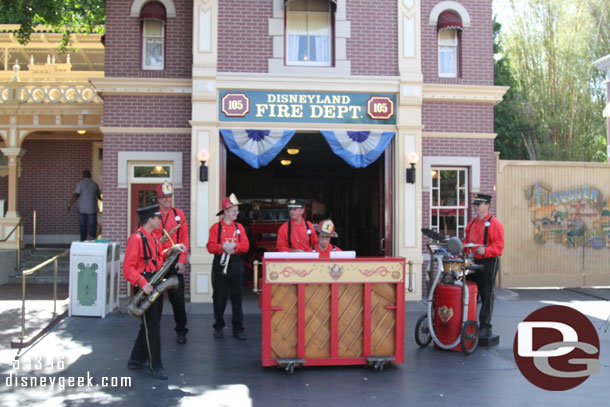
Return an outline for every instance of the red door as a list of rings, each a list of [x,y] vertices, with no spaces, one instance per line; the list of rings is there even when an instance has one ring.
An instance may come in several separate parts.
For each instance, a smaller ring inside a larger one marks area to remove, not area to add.
[[[156,192],[157,184],[131,184],[131,197],[130,210],[131,216],[130,233],[134,233],[139,226],[139,218],[136,211],[139,208],[158,203],[157,202],[156,197]]]

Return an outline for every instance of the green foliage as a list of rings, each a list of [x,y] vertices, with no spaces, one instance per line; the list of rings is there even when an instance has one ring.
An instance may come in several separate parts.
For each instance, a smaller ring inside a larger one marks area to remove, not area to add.
[[[34,31],[35,26],[42,25],[52,27],[55,31],[64,34],[59,48],[64,49],[70,44],[70,33],[80,33],[103,32],[105,21],[105,0],[0,0],[0,22],[7,24],[20,24],[20,29],[16,32],[19,43],[26,44],[29,40],[30,36]]]
[[[507,95],[505,106],[499,107],[498,148],[507,158],[518,157],[524,147],[529,159],[548,160],[605,161],[605,121],[601,114],[605,105],[605,92],[603,86],[603,75],[591,63],[596,59],[610,53],[610,6],[606,0],[510,0],[514,14],[509,32],[499,36],[505,51],[505,60],[500,64],[496,61],[497,81],[512,86],[511,95]],[[523,147],[519,149],[519,138]]]
[[[495,150],[500,152],[500,159],[517,160],[527,159],[527,150],[521,136],[521,132],[527,132],[527,124],[521,118],[518,111],[515,110],[520,96],[515,89],[516,85],[516,81],[511,70],[508,59],[504,53],[503,47],[499,36],[501,29],[501,24],[494,20],[494,84],[500,86],[509,86],[510,88],[505,95],[502,103],[497,104],[494,108],[494,127],[497,134],[495,141]]]

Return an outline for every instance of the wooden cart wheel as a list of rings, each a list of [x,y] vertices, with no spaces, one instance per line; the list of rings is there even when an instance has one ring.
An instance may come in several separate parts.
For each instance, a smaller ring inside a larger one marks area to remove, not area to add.
[[[432,340],[432,336],[429,330],[428,323],[428,318],[427,314],[423,314],[418,320],[415,327],[415,340],[417,344],[421,347],[425,347],[430,344],[431,340]]]
[[[479,341],[479,337],[478,326],[476,321],[466,321],[463,326],[461,331],[460,340],[461,347],[464,354],[469,355],[473,353],[476,349],[478,345]]]

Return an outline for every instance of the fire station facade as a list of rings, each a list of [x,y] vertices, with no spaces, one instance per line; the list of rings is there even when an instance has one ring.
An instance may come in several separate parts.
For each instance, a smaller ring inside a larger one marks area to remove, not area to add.
[[[493,86],[493,41],[491,0],[381,0],[374,2],[358,0],[108,0],[105,42],[105,77],[90,80],[103,100],[103,237],[124,243],[136,226],[135,209],[154,200],[154,186],[167,179],[175,184],[174,205],[186,212],[190,230],[190,300],[211,301],[211,256],[204,247],[224,196],[234,192],[243,203],[240,219],[249,225],[282,220],[282,207],[288,198],[301,198],[309,202],[307,215],[315,221],[329,217],[337,224],[339,247],[369,256],[403,256],[414,265],[406,299],[420,299],[422,268],[425,259],[420,228],[431,227],[446,235],[461,235],[472,213],[469,196],[476,191],[495,195],[496,157],[494,152],[493,105],[501,101],[506,88]],[[253,153],[238,141],[268,137],[283,141],[267,152]],[[264,235],[248,237],[263,246]],[[345,144],[356,141],[360,152]]]

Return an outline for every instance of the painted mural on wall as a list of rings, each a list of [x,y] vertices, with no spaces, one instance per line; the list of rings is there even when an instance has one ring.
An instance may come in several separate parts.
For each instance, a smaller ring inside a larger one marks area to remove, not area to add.
[[[610,207],[608,201],[596,187],[590,186],[581,186],[560,190],[554,190],[549,185],[539,182],[525,189],[525,195],[529,203],[532,221],[535,227],[534,238],[538,244],[544,244],[548,241],[570,248],[589,247],[597,249],[610,248]]]

